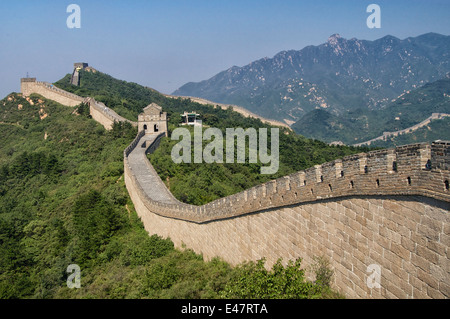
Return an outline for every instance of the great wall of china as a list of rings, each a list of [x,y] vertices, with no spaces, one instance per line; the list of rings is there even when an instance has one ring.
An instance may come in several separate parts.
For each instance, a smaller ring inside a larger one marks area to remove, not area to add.
[[[266,258],[269,267],[279,258],[286,260],[302,257],[304,268],[312,264],[315,256],[326,256],[335,271],[333,286],[349,298],[450,298],[450,218],[448,214],[450,206],[450,142],[435,142],[431,144],[417,144],[353,155],[308,169],[252,188],[240,193],[220,199],[199,207],[181,203],[172,196],[147,159],[145,154],[154,151],[163,135],[146,135],[140,131],[136,138],[124,151],[124,179],[135,208],[149,233],[171,238],[176,247],[187,247],[209,259],[217,256],[235,265],[245,261]],[[22,94],[36,93],[65,105],[73,106],[87,100],[34,80],[22,80]],[[101,107],[96,107],[94,101],[89,101],[92,113],[98,110],[97,120],[107,128],[111,126],[111,116]],[[381,268],[380,288],[369,288],[368,281],[372,274],[367,268],[374,264]],[[119,117],[114,120],[125,120]]]
[[[189,99],[194,102],[201,104],[207,104],[219,107],[226,110],[231,107],[235,111],[246,117],[252,117],[250,118],[260,119],[263,123],[267,123],[274,126],[278,126],[286,128],[292,131],[292,129],[287,123],[271,119],[267,119],[248,110],[236,105],[229,104],[225,104],[213,102],[202,98],[186,96],[176,96],[165,94],[164,95],[169,98],[176,98]]]
[[[373,142],[378,141],[385,141],[390,138],[399,136],[400,135],[413,132],[424,126],[428,125],[432,120],[441,119],[445,117],[450,117],[450,114],[444,113],[433,113],[430,116],[421,122],[405,129],[400,130],[392,132],[383,132],[383,135],[377,137],[367,141],[355,144],[352,145],[355,146],[365,146],[363,145],[370,146]]]
[[[107,129],[111,129],[114,122],[115,121],[119,122],[124,121],[131,123],[133,126],[137,126],[137,123],[124,118],[108,107],[104,104],[90,97],[84,98],[58,88],[52,84],[47,82],[36,81],[36,78],[21,78],[21,93],[25,96],[35,93],[64,105],[72,107],[79,105],[81,103],[87,103],[90,107],[90,114],[92,118],[101,124]]]

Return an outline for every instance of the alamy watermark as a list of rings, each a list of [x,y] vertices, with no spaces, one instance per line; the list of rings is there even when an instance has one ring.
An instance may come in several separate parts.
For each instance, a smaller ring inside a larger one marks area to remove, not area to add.
[[[72,13],[67,17],[66,24],[69,29],[77,28],[81,28],[81,9],[79,5],[75,4],[71,4],[67,7],[66,12],[68,13]]]
[[[379,5],[375,4],[371,4],[367,7],[366,11],[367,13],[371,13],[368,17],[366,21],[366,23],[367,27],[371,29],[376,28],[381,28],[381,9]]]
[[[70,274],[67,279],[67,287],[71,289],[76,288],[81,288],[81,272],[80,267],[76,264],[70,264],[67,268],[66,272],[69,274],[70,272]]]
[[[67,7],[66,12],[71,14],[67,17],[66,24],[69,29],[77,28],[81,28],[81,9],[79,5],[75,4],[71,4]],[[367,27],[371,29],[376,28],[381,28],[381,7],[377,4],[371,4],[367,6],[366,11],[368,13],[372,13],[368,17],[366,21]]]
[[[371,264],[367,267],[366,271],[371,274],[367,277],[366,281],[367,287],[371,289],[376,288],[381,288],[381,266],[377,264]]]
[[[268,128],[261,128],[257,130],[254,128],[227,128],[225,139],[225,160],[224,157],[224,137],[222,131],[217,128],[208,128],[204,132],[201,126],[194,126],[194,133],[193,144],[191,138],[191,132],[186,128],[176,128],[171,135],[172,140],[181,140],[172,148],[171,157],[174,163],[192,163],[246,163],[246,141],[248,137],[248,163],[258,163],[258,159],[263,164],[270,164],[267,166],[262,166],[260,170],[260,174],[275,174],[279,168],[279,128],[271,128],[270,141],[270,154],[268,151]],[[206,145],[203,149],[203,141],[211,141]],[[235,158],[235,147],[236,149],[236,161]]]

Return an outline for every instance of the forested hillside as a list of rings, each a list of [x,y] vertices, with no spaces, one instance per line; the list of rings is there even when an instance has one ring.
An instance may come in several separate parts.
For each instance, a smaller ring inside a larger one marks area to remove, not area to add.
[[[386,132],[392,132],[405,129],[419,123],[429,117],[433,113],[450,113],[450,74],[444,78],[403,94],[394,100],[385,108],[378,110],[370,110],[358,109],[342,115],[335,115],[323,109],[315,109],[291,126],[297,133],[322,140],[326,142],[341,141],[347,144],[354,144],[363,142],[379,136]],[[450,138],[450,127],[444,125],[449,122],[443,122],[439,125],[442,129],[429,135],[415,135],[406,139],[411,141],[424,142],[431,142],[430,136],[439,136],[440,140]],[[399,144],[386,143],[378,142],[378,146],[386,147]]]
[[[307,281],[298,261],[284,267],[279,264],[271,271],[264,270],[260,263],[251,263],[234,268],[217,259],[207,262],[193,252],[175,250],[170,240],[148,235],[136,214],[123,182],[123,151],[136,135],[136,130],[129,125],[115,125],[112,131],[107,131],[82,110],[78,111],[34,95],[26,99],[19,94],[12,94],[0,101],[0,132],[2,139],[0,146],[0,298],[251,298],[300,298],[337,296],[328,289],[329,279],[319,274],[315,283]],[[71,264],[78,264],[81,270],[81,289],[68,289],[66,268]]]
[[[168,138],[164,138],[160,146],[153,155],[149,157],[154,167],[171,192],[181,201],[196,205],[201,205],[216,199],[230,195],[279,177],[354,153],[366,151],[368,148],[358,148],[343,146],[331,146],[322,142],[305,138],[285,128],[280,128],[280,163],[278,173],[269,175],[260,174],[261,163],[252,164],[248,163],[248,156],[246,164],[208,164],[204,163],[198,164],[175,164],[171,158],[171,150],[178,141],[172,141]],[[168,114],[169,120],[169,133],[180,126],[182,113],[186,111],[193,111],[199,113],[205,127],[212,127],[219,128],[225,137],[227,128],[256,128],[254,129],[267,128],[270,133],[271,126],[263,123],[258,119],[244,117],[240,114],[229,109],[225,110],[221,108],[197,103],[187,99],[175,99],[166,97],[158,92],[141,86],[137,84],[121,81],[101,72],[92,73],[85,71],[80,71],[81,80],[80,87],[69,85],[69,75],[56,83],[59,87],[77,94],[98,98],[122,115],[132,114],[131,120],[135,120],[143,108],[152,102],[159,103]]]

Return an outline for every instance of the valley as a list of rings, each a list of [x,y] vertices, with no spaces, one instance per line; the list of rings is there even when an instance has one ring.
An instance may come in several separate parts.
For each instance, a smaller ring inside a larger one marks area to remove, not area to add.
[[[414,37],[407,38],[402,40],[389,35],[373,41],[343,38],[337,34],[331,35],[326,43],[316,46],[308,46],[300,50],[281,51],[272,58],[263,58],[242,67],[234,66],[206,80],[196,83],[186,83],[172,94],[176,96],[182,95],[211,100],[217,103],[238,105],[260,116],[286,123],[299,134],[327,142],[339,142],[349,145],[357,145],[380,136],[385,132],[401,131],[414,126],[436,113],[450,113],[449,108],[450,37],[434,33],[429,33]]]

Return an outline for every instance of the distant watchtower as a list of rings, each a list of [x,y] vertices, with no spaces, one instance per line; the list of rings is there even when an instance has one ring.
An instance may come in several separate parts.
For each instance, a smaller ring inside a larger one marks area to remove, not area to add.
[[[28,96],[35,91],[33,91],[33,87],[35,87],[36,83],[36,78],[30,78],[26,77],[28,78],[21,78],[21,91],[23,95],[24,96]]]
[[[74,70],[71,77],[71,84],[74,85],[79,86],[80,79],[79,75],[79,71],[84,69],[88,67],[88,63],[74,63]]]
[[[167,113],[162,111],[162,107],[152,102],[151,104],[144,108],[142,113],[138,116],[138,131],[145,131],[145,134],[161,133],[164,132],[166,136],[168,136]]]

